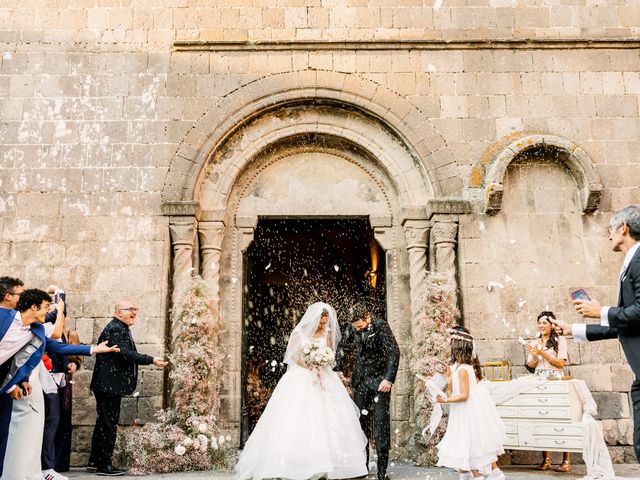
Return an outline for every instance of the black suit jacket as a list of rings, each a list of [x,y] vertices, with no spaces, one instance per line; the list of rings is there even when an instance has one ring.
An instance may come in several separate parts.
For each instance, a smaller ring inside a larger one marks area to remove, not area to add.
[[[608,312],[609,327],[598,325],[586,325],[586,332],[587,340],[592,341],[607,339],[618,338],[628,361],[637,379],[640,378],[640,247],[635,253],[622,277],[617,307],[611,307]]]
[[[138,372],[138,365],[148,365],[153,363],[153,357],[137,352],[135,344],[130,335],[128,326],[116,318],[113,318],[100,334],[99,343],[107,340],[109,346],[118,345],[120,352],[97,355],[91,383],[91,390],[93,391],[123,396],[132,394],[136,388]]]
[[[363,332],[359,332],[349,325],[337,349],[336,356],[336,371],[342,371],[344,357],[354,347],[356,351],[352,380],[352,386],[356,388],[363,384],[376,392],[380,383],[384,378],[394,384],[399,364],[400,351],[396,340],[387,322],[382,319],[374,318],[367,329]]]

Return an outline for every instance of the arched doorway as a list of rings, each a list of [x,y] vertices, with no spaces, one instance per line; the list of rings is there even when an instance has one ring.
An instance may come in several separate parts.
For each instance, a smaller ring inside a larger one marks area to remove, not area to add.
[[[253,429],[278,381],[287,369],[282,360],[290,333],[311,303],[321,301],[328,303],[336,309],[341,328],[345,328],[348,322],[350,309],[356,301],[366,301],[371,305],[375,315],[386,319],[385,264],[384,252],[375,239],[368,218],[332,219],[324,218],[302,219],[259,219],[254,236],[254,240],[244,255],[244,289],[242,367],[242,417],[241,434],[243,443]]]
[[[384,253],[387,320],[399,340],[403,354],[392,401],[392,421],[396,426],[409,426],[413,382],[408,370],[412,321],[412,302],[427,268],[428,229],[428,202],[440,193],[440,184],[429,179],[433,164],[424,165],[418,152],[448,158],[440,138],[418,112],[399,97],[393,107],[381,106],[340,84],[341,91],[316,85],[311,92],[297,86],[268,98],[258,83],[233,94],[234,100],[222,104],[229,117],[193,153],[187,145],[176,156],[202,165],[197,175],[186,162],[180,175],[176,169],[175,182],[164,191],[183,196],[191,189],[190,200],[166,202],[165,214],[170,215],[174,273],[172,275],[174,285],[181,283],[193,258],[214,287],[219,286],[219,309],[226,325],[223,344],[229,351],[229,366],[224,373],[221,419],[227,429],[240,442],[242,424],[242,396],[246,379],[242,376],[244,306],[248,299],[246,256],[256,237],[261,219],[362,219]],[[236,105],[250,91],[257,99],[244,105]],[[406,126],[403,119],[416,124],[416,130],[395,128]],[[199,234],[199,245],[192,248],[192,231]],[[415,132],[425,132],[420,139],[415,138]],[[171,186],[182,182],[182,191]],[[174,182],[173,173],[167,181]]]

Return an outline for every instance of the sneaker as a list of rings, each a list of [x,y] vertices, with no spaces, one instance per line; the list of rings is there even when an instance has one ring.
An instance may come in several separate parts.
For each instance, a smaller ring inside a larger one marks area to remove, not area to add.
[[[64,476],[52,469],[47,469],[49,470],[42,471],[42,478],[45,480],[69,480],[68,477]]]
[[[127,470],[117,468],[112,466],[113,465],[109,465],[105,467],[100,467],[96,469],[96,474],[99,476],[123,476],[126,472]]]
[[[90,473],[92,473],[96,471],[97,469],[96,465],[90,462],[89,462],[86,467],[86,471]]]
[[[487,480],[506,480],[506,478],[504,474],[499,468],[495,468],[494,470],[493,468],[487,477]]]

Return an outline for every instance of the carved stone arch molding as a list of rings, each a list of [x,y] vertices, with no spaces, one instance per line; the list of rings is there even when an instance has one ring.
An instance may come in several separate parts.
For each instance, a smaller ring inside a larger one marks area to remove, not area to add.
[[[599,175],[593,163],[585,151],[572,142],[559,136],[549,135],[525,135],[514,140],[496,154],[492,161],[485,177],[485,212],[491,214],[498,212],[502,207],[503,185],[503,179],[509,165],[524,153],[539,148],[546,148],[555,149],[565,154],[558,157],[574,178],[580,191],[580,200],[582,204],[582,211],[586,213],[592,212],[598,209],[603,190],[603,186]]]
[[[331,102],[359,110],[389,130],[410,153],[417,167],[421,169],[423,177],[428,178],[434,197],[459,195],[460,191],[449,191],[453,188],[446,173],[447,169],[454,161],[451,151],[429,120],[411,102],[384,86],[354,74],[317,70],[305,70],[272,75],[255,80],[230,93],[203,115],[183,139],[171,162],[162,193],[163,203],[192,201],[205,164],[209,161],[211,154],[219,149],[236,131],[253,118],[290,103],[305,101],[320,102]]]

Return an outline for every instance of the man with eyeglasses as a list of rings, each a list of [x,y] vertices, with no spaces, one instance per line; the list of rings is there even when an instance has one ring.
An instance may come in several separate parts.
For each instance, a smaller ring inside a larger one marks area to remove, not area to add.
[[[10,369],[10,360],[21,347],[28,342],[30,335],[23,333],[20,316],[16,309],[17,303],[24,288],[24,283],[18,278],[3,276],[0,280],[0,378],[4,378]],[[0,476],[2,472],[4,454],[6,448],[11,417],[13,398],[21,391],[21,387],[15,387],[18,391],[11,396],[11,392],[0,395]],[[25,382],[24,390],[29,390],[29,385]]]
[[[93,434],[91,452],[87,471],[93,471],[102,476],[122,476],[126,471],[112,466],[112,455],[116,439],[122,396],[133,394],[137,384],[138,372],[138,365],[155,365],[162,368],[169,364],[161,358],[138,353],[130,327],[134,325],[139,309],[133,301],[124,299],[117,302],[113,318],[100,334],[99,341],[109,340],[109,344],[116,344],[120,346],[120,353],[103,355],[96,359],[91,384],[91,389],[96,399],[97,418]]]
[[[640,208],[632,205],[624,208],[614,214],[610,222],[609,237],[613,252],[620,252],[625,255],[618,279],[618,306],[603,306],[596,300],[574,300],[575,310],[586,318],[600,318],[600,325],[570,324],[559,321],[554,322],[565,332],[572,332],[574,339],[590,341],[618,338],[635,377],[630,392],[634,413],[634,447],[636,456],[640,461],[640,295]]]

